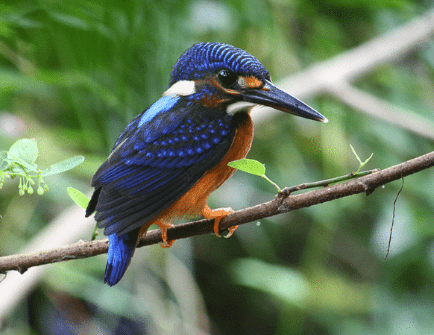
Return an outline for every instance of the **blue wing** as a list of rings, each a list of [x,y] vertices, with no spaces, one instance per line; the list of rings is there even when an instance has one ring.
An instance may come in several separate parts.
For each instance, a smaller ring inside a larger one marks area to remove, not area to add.
[[[174,96],[162,98],[143,113],[138,115],[127,127],[117,141],[109,157],[98,170],[93,178],[92,183],[96,190],[87,211],[88,216],[96,209],[97,213],[95,217],[100,228],[105,228],[105,235],[117,234],[119,236],[141,226],[167,208],[197,182],[207,171],[220,162],[229,149],[235,135],[236,119],[217,109],[199,110],[199,104]]]

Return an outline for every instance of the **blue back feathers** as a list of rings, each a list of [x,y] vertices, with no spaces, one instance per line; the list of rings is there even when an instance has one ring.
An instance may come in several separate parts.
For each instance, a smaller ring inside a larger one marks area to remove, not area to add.
[[[270,79],[269,73],[261,63],[254,57],[245,51],[227,44],[207,42],[209,43],[199,43],[194,45],[183,54],[178,60],[174,66],[171,76],[169,87],[178,81],[183,80],[195,80],[202,79],[208,73],[217,71],[225,68],[243,76],[253,75],[264,78],[268,80]]]

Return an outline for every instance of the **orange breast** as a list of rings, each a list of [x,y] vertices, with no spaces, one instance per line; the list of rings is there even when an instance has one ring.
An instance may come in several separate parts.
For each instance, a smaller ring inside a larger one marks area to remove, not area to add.
[[[231,177],[236,170],[226,165],[230,162],[239,159],[245,158],[251,147],[253,139],[253,123],[250,115],[246,114],[236,132],[232,145],[220,163],[206,173],[194,186],[172,205],[168,208],[152,221],[162,220],[169,223],[173,217],[197,216],[206,205],[208,196],[215,190],[221,186],[227,179]]]

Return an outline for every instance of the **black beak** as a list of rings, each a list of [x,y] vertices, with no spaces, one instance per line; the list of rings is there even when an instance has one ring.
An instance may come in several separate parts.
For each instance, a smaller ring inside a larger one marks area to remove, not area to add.
[[[262,89],[251,89],[243,91],[242,94],[245,102],[249,102],[271,107],[297,116],[326,123],[329,121],[325,117],[304,103],[283,91],[270,82],[266,80],[266,82]]]

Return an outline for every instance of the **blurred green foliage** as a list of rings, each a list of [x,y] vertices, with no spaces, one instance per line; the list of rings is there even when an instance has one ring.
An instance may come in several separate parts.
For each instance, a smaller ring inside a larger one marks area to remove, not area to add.
[[[222,240],[210,235],[179,241],[169,250],[154,246],[137,250],[127,274],[117,286],[110,288],[102,283],[106,256],[57,264],[10,318],[5,334],[65,334],[91,331],[112,334],[191,334],[200,332],[218,334],[373,334],[395,333],[416,334],[430,333],[434,326],[434,225],[434,174],[429,170],[407,178],[398,202],[390,256],[385,260],[394,200],[402,182],[392,183],[368,196],[358,195],[290,213],[240,227],[233,238]],[[37,138],[42,166],[76,155],[85,155],[86,162],[54,181],[47,195],[19,197],[15,185],[5,185],[0,193],[0,255],[14,254],[55,216],[72,202],[65,191],[68,185],[89,192],[91,176],[106,157],[117,137],[131,119],[161,96],[167,85],[172,67],[182,52],[198,41],[220,41],[245,49],[261,60],[276,81],[319,61],[327,59],[393,29],[425,12],[432,4],[428,1],[309,0],[231,1],[91,1],[13,0],[0,3],[0,150],[6,150],[17,138]],[[266,163],[268,176],[283,187],[346,174],[357,169],[358,164],[349,148],[350,142],[362,158],[375,154],[366,168],[384,168],[433,150],[433,142],[381,121],[358,113],[326,95],[309,102],[331,121],[325,126],[283,115],[259,125],[249,157]],[[398,61],[379,67],[356,83],[358,87],[433,122],[434,44],[432,39]],[[212,196],[210,207],[229,206],[238,209],[272,199],[275,191],[260,179],[239,172]]]
[[[35,139],[20,139],[13,144],[8,151],[0,151],[0,189],[2,189],[5,181],[10,179],[19,178],[19,194],[23,196],[26,192],[33,195],[36,182],[34,179],[38,180],[37,194],[42,195],[50,189],[43,178],[49,176],[65,172],[75,167],[84,161],[84,156],[76,156],[51,165],[48,169],[41,170],[36,163],[39,152]]]

